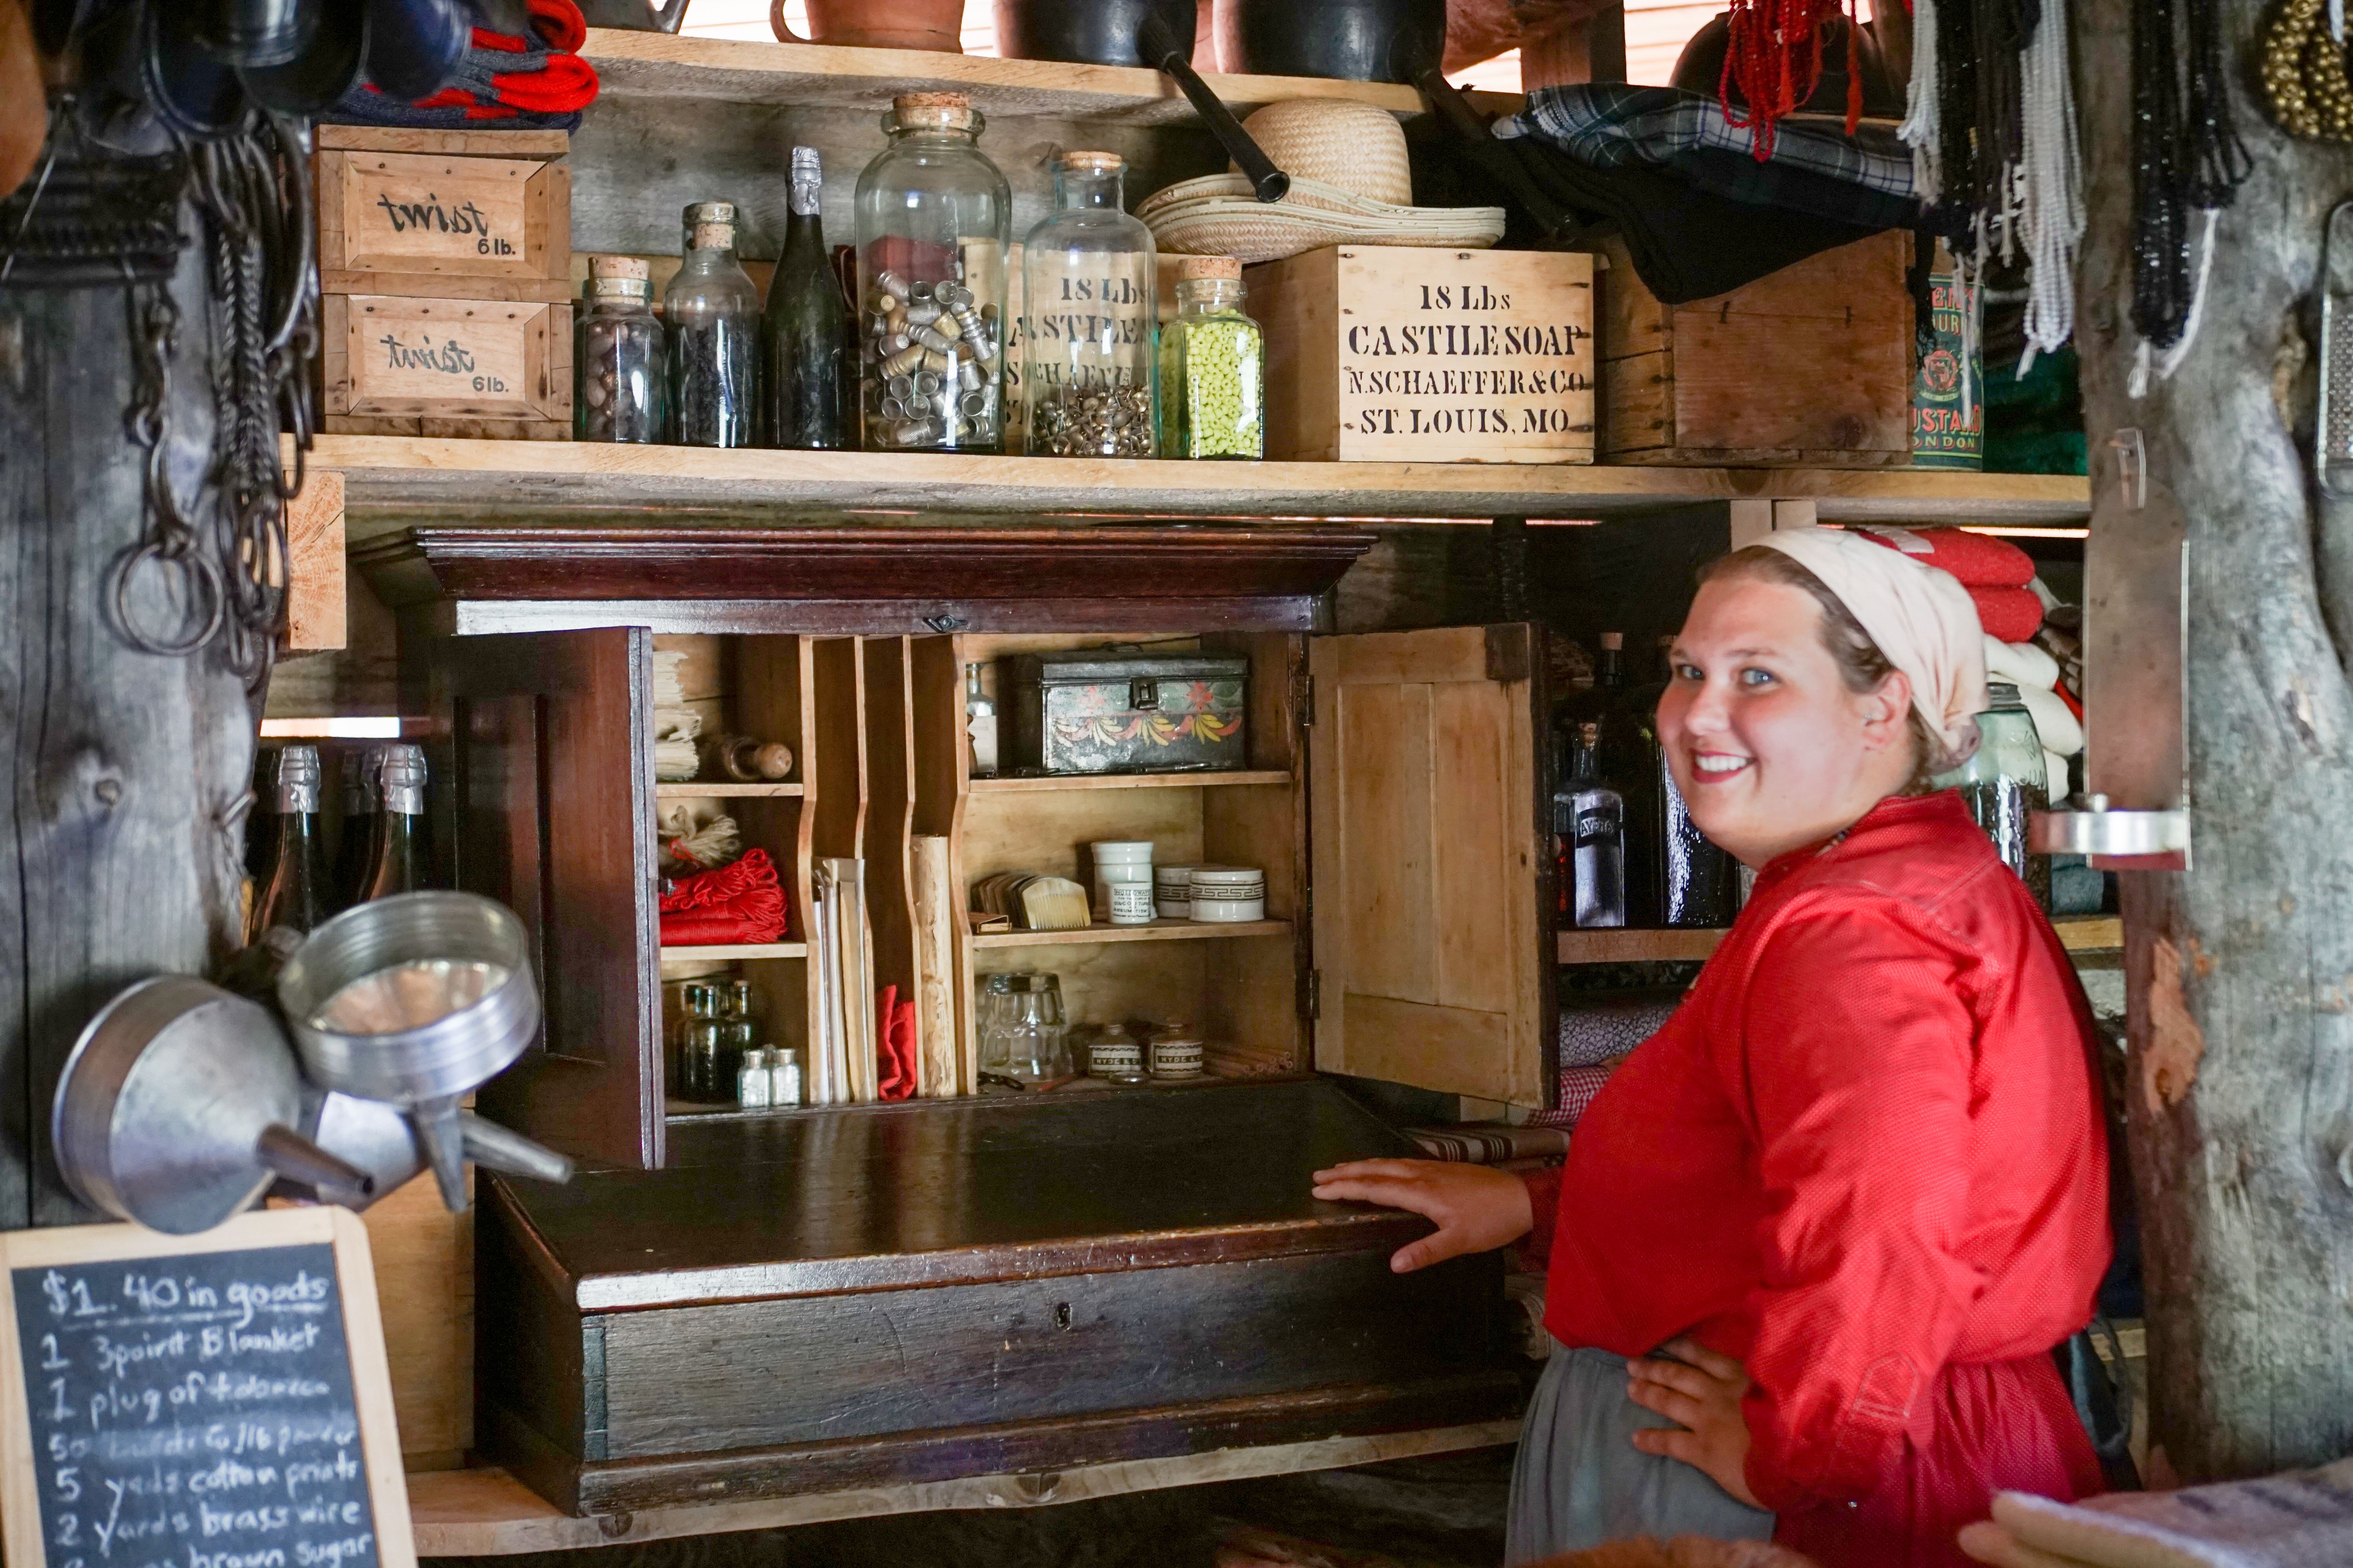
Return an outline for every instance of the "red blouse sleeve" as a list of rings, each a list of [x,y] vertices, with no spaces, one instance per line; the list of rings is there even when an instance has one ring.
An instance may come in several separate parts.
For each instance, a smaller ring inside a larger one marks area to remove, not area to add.
[[[1533,1224],[1529,1232],[1518,1245],[1518,1256],[1522,1268],[1528,1272],[1545,1272],[1548,1267],[1557,1224],[1557,1213],[1564,1175],[1560,1167],[1556,1167],[1526,1173],[1520,1176],[1528,1193]]]
[[[1874,1487],[1918,1397],[1945,1363],[1981,1281],[1956,1254],[1970,1205],[1972,1020],[1957,990],[1953,959],[1875,910],[1800,915],[1773,937],[1759,960],[1737,1057],[1725,1061],[1736,1103],[1747,1104],[1755,1121],[1766,1210],[1759,1235],[1764,1279],[1751,1302],[1758,1331],[1746,1365],[1754,1383],[1744,1406],[1753,1442],[1745,1470],[1751,1490],[1768,1509],[1859,1499]],[[2001,1152],[1977,1150],[1975,1161],[2003,1158]]]

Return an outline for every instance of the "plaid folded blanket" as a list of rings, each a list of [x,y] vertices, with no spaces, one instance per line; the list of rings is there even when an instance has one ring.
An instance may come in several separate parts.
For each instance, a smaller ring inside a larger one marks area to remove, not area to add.
[[[1407,1129],[1408,1133],[1428,1159],[1494,1165],[1556,1159],[1566,1153],[1569,1139],[1565,1130],[1545,1126],[1514,1126],[1496,1121]]]
[[[1841,126],[1788,119],[1778,123],[1769,158],[1754,156],[1754,128],[1732,126],[1715,98],[1679,89],[1614,82],[1541,88],[1529,94],[1524,111],[1497,122],[1493,132],[1500,138],[1535,137],[1599,170],[1646,163],[1677,174],[1696,188],[1748,205],[1785,208],[1868,227],[1912,226],[1925,216],[1915,194],[1911,151],[1883,126],[1864,125],[1850,139]]]

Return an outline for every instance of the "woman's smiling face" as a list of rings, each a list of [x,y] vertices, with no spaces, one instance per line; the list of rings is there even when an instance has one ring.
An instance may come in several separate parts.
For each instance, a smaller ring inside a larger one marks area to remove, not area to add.
[[[1732,574],[1703,584],[1671,654],[1672,677],[1658,710],[1659,737],[1695,826],[1713,842],[1752,868],[1831,837],[1851,825],[1910,779],[1914,763],[1908,679],[1893,672],[1872,691],[1853,692],[1824,640],[1822,609],[1804,589]]]

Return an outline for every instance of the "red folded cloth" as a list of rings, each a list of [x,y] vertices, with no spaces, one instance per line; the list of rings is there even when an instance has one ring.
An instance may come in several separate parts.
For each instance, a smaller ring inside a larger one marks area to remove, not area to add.
[[[1535,1112],[1528,1117],[1528,1125],[1571,1130],[1607,1082],[1614,1067],[1606,1065],[1561,1068],[1558,1076],[1557,1107],[1554,1110]]]
[[[915,1016],[913,1003],[898,1001],[896,985],[884,987],[880,995],[878,1010],[878,1099],[888,1102],[914,1097],[917,1085],[917,1064]]]
[[[774,865],[765,849],[754,848],[730,865],[676,879],[659,898],[660,943],[665,946],[774,942],[783,940],[787,929],[787,905]]]
[[[2033,559],[2021,548],[2001,538],[1953,528],[1928,529],[1864,528],[1856,531],[1863,537],[1911,556],[1923,563],[1946,571],[1968,588],[2024,588],[2037,574]]]
[[[2000,642],[2018,643],[2029,641],[2042,626],[2044,612],[2041,599],[2031,589],[2024,587],[1970,587],[1967,590],[1975,605],[1983,631]]]

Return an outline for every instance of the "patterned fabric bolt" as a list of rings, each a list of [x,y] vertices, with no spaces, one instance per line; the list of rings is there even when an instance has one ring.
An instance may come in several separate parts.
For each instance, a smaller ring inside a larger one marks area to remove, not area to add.
[[[2085,1322],[2108,1258],[2105,1138],[2092,1085],[2092,1016],[2056,936],[1952,793],[1883,801],[1839,839],[1774,861],[1683,1006],[1612,1076],[1579,1124],[1563,1171],[1528,1175],[1539,1240],[1550,1239],[1546,1326],[1562,1343],[1639,1355],[1683,1331],[1748,1366],[1749,1488],[1780,1516],[1776,1539],[1832,1568],[1961,1568],[1955,1535],[2006,1488],[2066,1500],[2100,1489],[2095,1459],[2046,1352]]]

